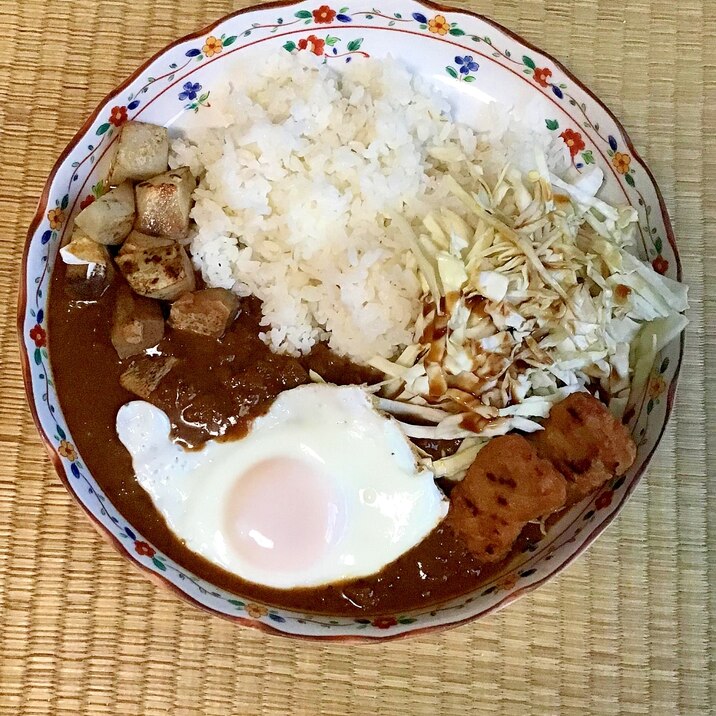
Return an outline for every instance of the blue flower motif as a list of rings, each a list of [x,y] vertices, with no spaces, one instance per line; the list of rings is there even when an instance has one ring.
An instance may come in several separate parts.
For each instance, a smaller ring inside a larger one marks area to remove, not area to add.
[[[479,64],[475,62],[473,56],[468,55],[463,57],[457,56],[455,58],[455,63],[460,67],[459,72],[466,75],[472,72],[476,72],[479,68]]]
[[[195,100],[198,94],[202,88],[202,84],[197,83],[188,82],[183,85],[183,90],[178,97],[180,101],[189,100]]]

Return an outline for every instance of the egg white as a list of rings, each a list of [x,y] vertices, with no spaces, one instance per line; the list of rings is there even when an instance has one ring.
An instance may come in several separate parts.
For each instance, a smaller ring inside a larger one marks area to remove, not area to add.
[[[201,450],[187,451],[170,439],[170,421],[164,412],[144,401],[134,401],[122,407],[117,415],[117,433],[130,453],[136,477],[172,530],[190,549],[245,580],[277,588],[309,587],[372,575],[424,539],[446,515],[448,503],[435,484],[433,473],[419,467],[409,441],[395,421],[377,413],[367,392],[357,386],[306,385],[281,393],[266,414],[255,420],[248,435],[240,440],[224,442],[208,441]],[[345,512],[344,527],[325,555],[307,568],[278,570],[259,569],[233,548],[225,533],[222,511],[232,487],[252,466],[274,457],[312,461],[329,476]]]

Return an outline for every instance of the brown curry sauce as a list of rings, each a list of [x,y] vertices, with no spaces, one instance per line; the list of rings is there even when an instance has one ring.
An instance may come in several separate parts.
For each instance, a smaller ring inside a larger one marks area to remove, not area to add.
[[[438,526],[426,539],[371,577],[318,587],[283,590],[248,582],[193,553],[170,529],[134,476],[130,456],[116,435],[115,421],[118,408],[135,397],[120,386],[119,377],[130,361],[119,359],[109,339],[117,280],[97,302],[75,302],[63,291],[64,265],[58,261],[53,276],[49,316],[49,333],[54,378],[63,413],[84,463],[117,510],[166,556],[218,587],[251,600],[298,611],[358,617],[401,613],[435,605],[474,591],[505,564],[480,565],[447,526]],[[172,330],[168,325],[158,350],[181,360],[152,395],[152,402],[169,414],[175,437],[187,447],[196,447],[209,438],[232,439],[244,436],[253,418],[265,412],[280,391],[309,382],[308,369],[313,369],[327,380],[341,385],[377,381],[381,376],[335,355],[322,345],[303,359],[275,355],[259,340],[260,303],[255,299],[243,299],[237,319],[223,338],[217,340]],[[437,456],[453,452],[455,445],[425,442],[420,446]],[[511,554],[528,549],[535,532],[528,524]]]

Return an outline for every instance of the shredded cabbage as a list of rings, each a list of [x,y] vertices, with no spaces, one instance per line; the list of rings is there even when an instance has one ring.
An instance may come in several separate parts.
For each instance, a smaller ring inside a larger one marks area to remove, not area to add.
[[[688,307],[687,286],[659,274],[629,252],[639,216],[632,206],[614,207],[597,197],[604,174],[595,166],[571,183],[550,173],[545,156],[537,152],[536,170],[525,174],[507,165],[492,185],[481,175],[479,192],[469,193],[449,174],[443,184],[466,212],[461,216],[448,208],[428,213],[423,222],[426,233],[418,236],[401,216],[391,217],[414,255],[416,275],[424,289],[422,314],[416,323],[414,341],[394,360],[376,356],[369,363],[388,377],[378,406],[396,416],[410,438],[461,439],[463,444],[454,455],[429,463],[437,476],[459,480],[487,438],[514,430],[529,432],[541,429],[539,420],[547,416],[552,405],[573,392],[598,384],[612,411],[621,418],[631,398],[643,391],[658,352],[684,329],[688,321],[682,314]]]

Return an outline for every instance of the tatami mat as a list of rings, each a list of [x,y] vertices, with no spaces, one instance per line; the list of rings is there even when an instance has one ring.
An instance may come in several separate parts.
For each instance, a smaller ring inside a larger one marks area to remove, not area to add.
[[[716,611],[716,323],[716,64],[716,3],[712,0],[478,0],[464,5],[487,14],[559,57],[617,112],[656,175],[671,211],[692,296],[691,322],[676,413],[650,471],[621,516],[585,556],[554,581],[496,616],[458,629],[413,640],[364,647],[293,642],[238,628],[193,609],[133,571],[94,531],[56,479],[25,406],[15,335],[16,290],[24,235],[45,178],[57,155],[101,97],[164,44],[243,5],[222,0],[0,0],[0,583],[0,713],[9,715],[146,714],[349,714],[707,714],[715,710],[714,654]]]

